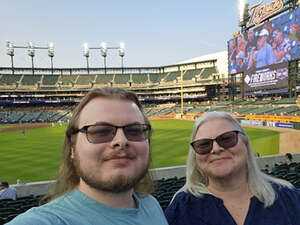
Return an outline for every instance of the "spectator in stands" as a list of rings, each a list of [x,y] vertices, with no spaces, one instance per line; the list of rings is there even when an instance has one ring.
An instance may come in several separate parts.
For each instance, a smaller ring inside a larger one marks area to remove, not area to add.
[[[205,225],[209,224],[214,225],[253,224],[258,225],[275,224],[279,225],[294,224],[299,224],[300,218],[300,190],[295,189],[291,184],[286,181],[274,178],[261,172],[258,166],[247,135],[236,119],[226,112],[209,112],[201,117],[195,122],[187,161],[186,182],[184,186],[175,194],[171,203],[166,210],[166,216],[170,225]]]
[[[274,55],[273,50],[269,43],[267,42],[269,35],[269,31],[266,29],[262,29],[259,34],[259,36],[257,42],[257,51],[254,56],[254,61],[256,64],[256,68],[258,68],[273,64],[276,62]]]
[[[272,38],[273,36],[272,46],[274,55],[277,63],[289,61],[291,60],[290,49],[291,51],[291,43],[288,38],[283,39],[283,33],[279,28],[275,28],[273,31]]]
[[[33,208],[18,216],[8,224],[12,225],[31,224],[61,224],[76,225],[101,224],[106,225],[119,224],[168,225],[165,216],[157,200],[149,194],[153,191],[153,185],[149,170],[149,165],[151,161],[150,145],[151,129],[149,121],[144,115],[141,104],[134,93],[118,88],[109,87],[101,89],[94,89],[85,96],[75,110],[66,131],[62,162],[53,192],[50,196],[50,202],[39,207]]]
[[[2,181],[0,184],[0,199],[11,199],[16,200],[17,196],[17,192],[15,188],[11,187],[9,187],[9,185],[7,181]]]
[[[275,164],[275,166],[284,165],[291,165],[289,164],[293,163],[293,157],[291,153],[287,153],[286,152],[284,161],[280,161],[280,162]]]
[[[285,155],[285,159],[284,163],[287,165],[290,165],[293,161],[293,157],[291,153],[286,153]]]

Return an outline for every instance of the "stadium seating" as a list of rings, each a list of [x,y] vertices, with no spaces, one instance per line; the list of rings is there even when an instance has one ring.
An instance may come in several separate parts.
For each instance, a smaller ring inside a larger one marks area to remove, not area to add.
[[[150,80],[152,83],[160,83],[163,78],[165,75],[166,74],[160,73],[151,73],[149,74]]]
[[[41,196],[35,196],[31,195],[25,197],[17,198],[16,200],[4,199],[0,200],[0,224],[3,224],[8,222],[18,215],[33,207],[38,206]]]
[[[25,75],[27,76],[22,76],[21,83],[21,85],[28,86],[33,86],[37,85],[37,83],[41,81],[42,77],[41,75]]]
[[[177,72],[172,72],[168,73],[166,77],[164,77],[164,81],[167,82],[175,82],[178,77],[181,77],[181,72],[179,71],[175,71]]]
[[[17,83],[21,79],[22,75],[14,75],[8,74],[10,75],[2,75],[2,77],[0,79],[0,84],[5,85],[12,85]]]
[[[130,74],[116,74],[114,79],[114,83],[117,84],[121,84],[126,85],[130,80]]]
[[[9,221],[19,214],[24,212],[30,208],[38,205],[42,196],[35,196],[31,195],[29,196],[22,197],[15,200],[0,200],[0,224],[2,224]],[[184,177],[173,177],[169,178],[163,178],[156,181],[156,186],[155,190],[152,194],[158,201],[163,209],[164,210],[166,209],[175,193],[185,184],[186,178]],[[266,169],[261,170],[271,176],[272,176],[286,180],[293,184],[296,188],[300,189],[300,163],[294,162],[288,166],[286,165],[274,165],[271,172]]]
[[[42,85],[56,85],[59,77],[59,75],[43,75],[42,81]]]
[[[149,83],[148,80],[148,74],[132,74],[132,80],[134,84],[142,84]]]
[[[202,79],[206,79],[210,77],[211,76],[213,75],[211,74],[217,73],[216,68],[217,67],[212,67],[208,68],[204,68],[204,69],[200,75],[201,80]]]
[[[76,83],[76,85],[88,85],[93,82],[95,81],[95,79],[96,75],[80,75],[77,80]]]
[[[113,80],[114,75],[112,74],[99,74],[101,75],[97,75],[95,82],[97,84],[106,84],[112,82]]]
[[[200,74],[201,70],[202,69],[196,69],[194,70],[189,70],[185,71],[184,76],[183,74],[183,79],[184,81],[191,80],[196,77],[196,76]]]

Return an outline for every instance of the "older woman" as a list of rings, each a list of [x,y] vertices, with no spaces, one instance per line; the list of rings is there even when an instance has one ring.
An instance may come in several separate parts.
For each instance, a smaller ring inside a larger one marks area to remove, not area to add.
[[[186,183],[175,195],[172,202],[166,210],[166,215],[170,225],[240,225],[244,224],[251,225],[265,225],[269,224],[284,225],[294,225],[299,224],[300,218],[300,191],[293,188],[291,184],[285,181],[268,176],[260,171],[257,164],[246,133],[237,121],[227,113],[223,112],[209,112],[197,120],[194,126],[187,163]]]

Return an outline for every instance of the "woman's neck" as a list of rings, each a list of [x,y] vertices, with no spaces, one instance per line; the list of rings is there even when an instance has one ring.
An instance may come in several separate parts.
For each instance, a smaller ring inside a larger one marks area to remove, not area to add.
[[[242,197],[243,196],[250,196],[252,195],[249,187],[248,180],[246,176],[242,177],[232,179],[228,178],[218,179],[209,179],[209,183],[207,187],[208,190],[214,195],[222,199],[227,198],[233,199],[237,198],[238,199]]]

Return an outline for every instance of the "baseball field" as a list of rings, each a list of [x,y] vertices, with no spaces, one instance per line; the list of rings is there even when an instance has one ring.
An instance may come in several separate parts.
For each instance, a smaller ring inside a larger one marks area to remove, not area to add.
[[[0,163],[1,167],[0,180],[6,180],[12,184],[16,183],[17,179],[20,179],[21,183],[26,183],[36,181],[41,181],[55,179],[58,168],[66,123],[61,126],[57,124],[53,127],[49,124],[26,124],[24,125],[6,125],[0,126]],[[156,168],[161,167],[180,165],[184,165],[186,160],[193,125],[193,121],[179,120],[151,120],[154,132],[151,144],[152,154],[152,167]],[[250,138],[253,149],[261,156],[275,154],[279,154],[279,132],[260,128],[252,128],[246,127],[245,129]]]

